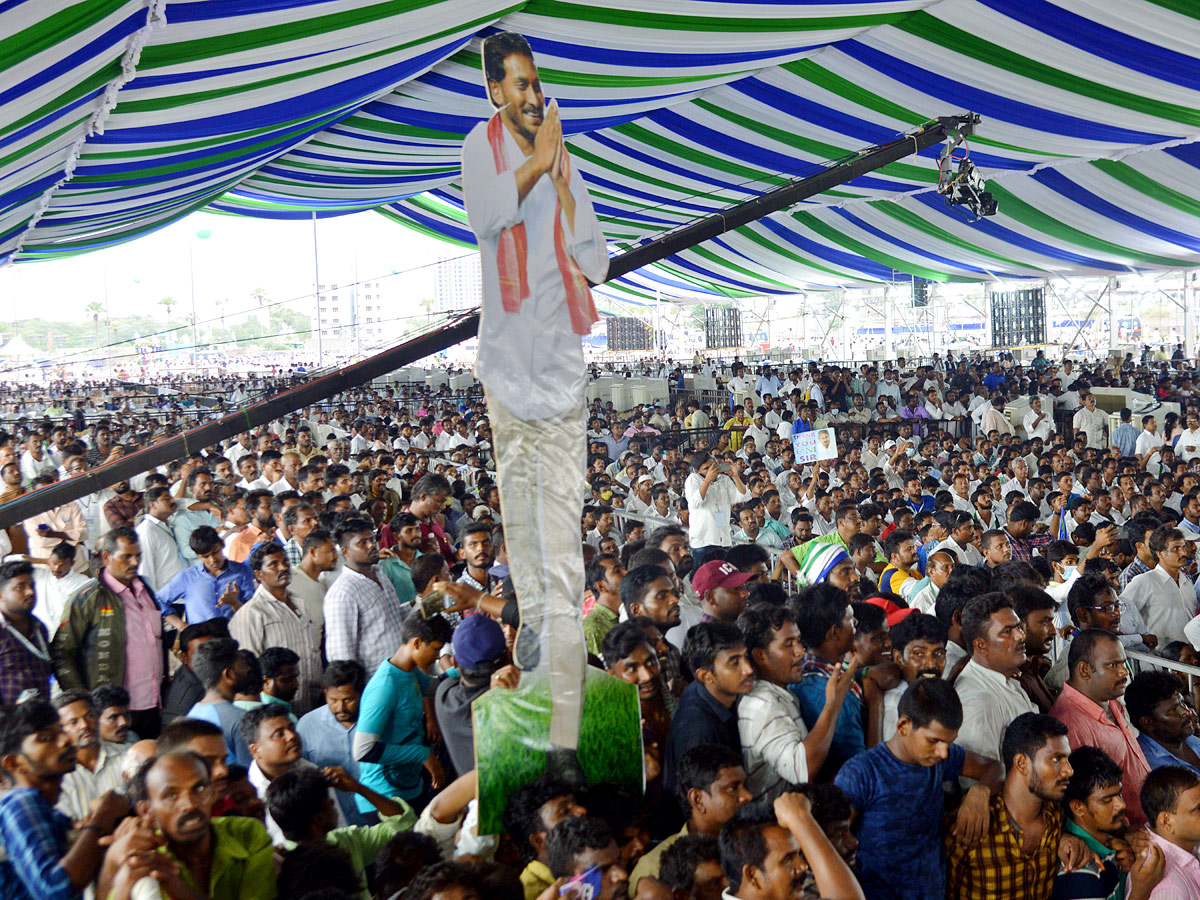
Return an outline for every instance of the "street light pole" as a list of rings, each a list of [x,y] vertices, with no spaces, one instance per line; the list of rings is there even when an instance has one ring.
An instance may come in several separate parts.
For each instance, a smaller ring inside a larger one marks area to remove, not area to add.
[[[193,238],[189,237],[189,271],[191,302],[192,340],[192,354],[191,352],[193,370],[196,367],[198,358],[197,353],[197,342],[196,304],[194,278],[194,242]]]
[[[317,217],[314,209],[312,216],[314,257],[314,286],[316,294],[316,309],[318,344],[318,367],[323,367],[323,333],[321,307],[321,300],[317,235]]]

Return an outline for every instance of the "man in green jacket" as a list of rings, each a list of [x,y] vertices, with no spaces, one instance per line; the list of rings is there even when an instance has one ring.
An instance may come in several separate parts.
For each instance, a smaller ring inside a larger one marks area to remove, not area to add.
[[[157,737],[160,726],[158,711],[161,704],[161,685],[165,667],[163,643],[163,615],[149,586],[137,574],[142,552],[135,529],[123,525],[104,534],[98,543],[103,566],[95,579],[68,600],[50,649],[56,678],[63,690],[80,689],[90,691],[104,684],[123,686],[130,694],[131,727],[141,738]]]

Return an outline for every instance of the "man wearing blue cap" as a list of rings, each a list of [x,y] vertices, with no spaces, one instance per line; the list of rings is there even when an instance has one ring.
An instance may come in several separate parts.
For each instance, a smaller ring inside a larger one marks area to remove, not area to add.
[[[508,650],[501,626],[482,612],[466,617],[453,633],[452,647],[459,674],[443,679],[435,693],[435,711],[445,745],[455,769],[460,776],[475,769],[473,729],[471,711],[472,702],[492,687],[516,688],[520,672],[512,665],[505,665]]]

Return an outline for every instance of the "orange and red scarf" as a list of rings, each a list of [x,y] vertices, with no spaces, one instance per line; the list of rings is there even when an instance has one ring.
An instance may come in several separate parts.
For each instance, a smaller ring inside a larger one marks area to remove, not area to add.
[[[501,232],[497,253],[497,258],[502,304],[505,312],[518,313],[523,302],[529,295],[527,260],[528,243],[525,224],[522,222]],[[587,280],[567,250],[561,214],[561,202],[556,201],[554,220],[554,239],[556,260],[563,280],[573,331],[581,335],[588,334],[598,317]],[[509,167],[504,147],[504,126],[497,112],[489,121],[487,131],[489,143],[492,148],[497,174],[509,171]],[[564,143],[563,150],[563,164],[566,177],[570,178],[570,160]]]

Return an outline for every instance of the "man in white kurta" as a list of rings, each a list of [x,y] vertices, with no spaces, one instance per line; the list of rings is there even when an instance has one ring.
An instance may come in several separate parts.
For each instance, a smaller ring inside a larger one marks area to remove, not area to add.
[[[1108,416],[1096,407],[1096,400],[1093,394],[1087,394],[1082,399],[1084,404],[1074,414],[1072,422],[1073,429],[1077,432],[1083,432],[1086,438],[1086,447],[1096,449],[1104,449],[1107,434]]]
[[[186,566],[178,549],[173,530],[168,521],[176,509],[175,500],[166,488],[147,491],[147,514],[135,528],[142,550],[142,559],[138,572],[155,593],[161,590]]]
[[[578,535],[578,496],[573,488],[584,476],[586,460],[584,404],[586,377],[580,338],[597,318],[584,277],[597,284],[607,277],[608,251],[585,184],[564,145],[556,101],[546,103],[529,46],[522,36],[503,32],[485,40],[483,58],[488,94],[497,114],[474,127],[463,144],[463,184],[468,220],[480,246],[483,293],[476,372],[487,393],[508,554],[522,618],[514,655],[519,667],[547,666],[553,688],[550,743],[572,752],[577,745],[586,655],[581,631],[582,550]]]

